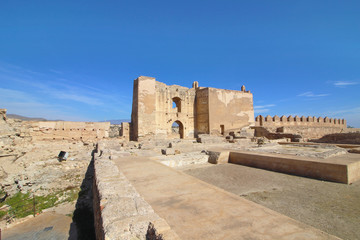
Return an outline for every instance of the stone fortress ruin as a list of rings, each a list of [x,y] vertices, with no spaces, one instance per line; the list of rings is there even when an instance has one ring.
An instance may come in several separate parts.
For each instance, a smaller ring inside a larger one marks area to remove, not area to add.
[[[199,83],[195,81],[190,89],[185,87],[174,85],[169,86],[163,83],[156,81],[155,78],[142,76],[134,80],[133,101],[131,123],[124,124],[122,128],[129,130],[122,133],[129,136],[131,140],[140,141],[149,138],[169,138],[178,136],[172,132],[173,123],[177,123],[179,130],[179,137],[183,139],[191,139],[200,135],[205,134],[217,136],[235,135],[244,130],[251,134],[250,128],[257,130],[255,134],[258,137],[264,136],[269,138],[269,133],[275,133],[296,134],[306,139],[313,138],[320,138],[327,134],[346,132],[346,120],[342,119],[334,119],[326,117],[314,117],[270,116],[264,117],[260,115],[254,118],[253,96],[251,92],[245,90],[245,86],[241,86],[241,91],[220,89],[208,87],[199,87]]]
[[[193,138],[200,134],[223,135],[235,130],[255,125],[253,105],[253,97],[250,91],[246,91],[244,85],[241,91],[228,90],[205,87],[199,87],[198,82],[194,82],[192,88],[188,88],[176,85],[169,86],[163,83],[156,81],[155,78],[141,76],[134,81],[133,105],[131,119],[131,131],[130,135],[132,140],[141,140],[147,137],[164,138],[172,136],[172,127],[174,122],[178,124],[180,137],[186,139]]]
[[[40,164],[33,160],[31,164],[23,160],[22,150],[17,149],[19,157],[14,155],[13,146],[25,144],[31,153],[50,143],[55,152],[59,143],[66,143],[70,156],[76,152],[80,156],[90,156],[89,152],[84,153],[77,149],[91,149],[92,160],[86,172],[93,174],[93,178],[84,177],[92,183],[86,188],[91,190],[91,203],[96,239],[336,239],[340,236],[360,236],[354,229],[358,229],[358,223],[352,223],[351,213],[337,218],[326,216],[330,205],[341,205],[343,213],[357,206],[341,199],[335,203],[318,198],[325,195],[329,199],[340,195],[337,191],[358,186],[360,178],[360,130],[346,127],[346,120],[324,117],[273,116],[254,116],[253,94],[242,86],[240,91],[202,87],[195,81],[191,88],[158,82],[155,78],[140,76],[134,82],[131,122],[122,122],[121,127],[112,125],[108,122],[25,121],[6,119],[6,109],[0,110],[0,143],[3,160],[8,159],[9,167],[4,167],[6,184],[4,190],[17,188],[11,181],[13,165],[20,164],[25,169],[37,169],[38,164],[45,172],[47,164],[59,173],[62,166],[72,170],[67,164],[72,164],[77,173],[79,164],[75,159],[60,163],[53,159],[48,159]],[[289,188],[295,192],[302,188],[310,189],[313,185],[320,186],[316,190],[320,194],[301,194],[302,203],[290,198],[287,202],[276,202],[278,196],[291,194]],[[299,217],[312,204],[322,218],[311,216],[313,221]],[[23,189],[38,184],[28,176],[31,186],[24,184]],[[343,232],[332,231],[338,224],[342,224]],[[290,209],[290,213],[278,210],[274,205]],[[358,200],[356,193],[351,192],[347,198]],[[316,143],[322,139],[334,144]],[[334,194],[328,196],[329,183]],[[346,235],[348,224],[353,233]],[[275,202],[266,206],[267,200]],[[293,181],[295,185],[285,185]],[[263,175],[271,176],[264,180]],[[330,230],[323,226],[331,225]],[[343,222],[342,218],[350,219]]]

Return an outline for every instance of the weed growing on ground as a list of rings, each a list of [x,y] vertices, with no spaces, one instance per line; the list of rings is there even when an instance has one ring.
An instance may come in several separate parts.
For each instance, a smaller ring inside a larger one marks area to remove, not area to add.
[[[5,204],[9,205],[9,211],[0,211],[0,218],[4,217],[7,214],[15,218],[22,218],[33,214],[42,212],[42,210],[56,206],[62,203],[71,202],[75,201],[78,198],[80,189],[77,187],[73,187],[64,191],[60,191],[50,194],[43,196],[35,196],[35,200],[32,194],[19,192],[12,196],[7,198],[4,202],[0,204],[0,206]],[[34,209],[34,201],[35,203],[35,212]]]
[[[5,211],[1,211],[0,209],[0,219],[1,219],[8,213]]]

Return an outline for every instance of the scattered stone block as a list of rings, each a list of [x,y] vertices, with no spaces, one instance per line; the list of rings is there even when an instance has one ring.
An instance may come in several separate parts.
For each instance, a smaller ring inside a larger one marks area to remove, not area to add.
[[[224,152],[209,151],[208,154],[209,155],[208,162],[214,164],[221,164],[228,163],[229,159],[229,152],[226,151]]]
[[[353,153],[360,154],[360,148],[353,148],[347,151],[350,153]]]
[[[167,149],[162,149],[161,151],[163,155],[175,155],[175,150],[172,148],[165,148]]]
[[[222,143],[224,142],[224,138],[219,136],[214,136],[207,134],[199,134],[197,138],[197,142],[207,144]]]

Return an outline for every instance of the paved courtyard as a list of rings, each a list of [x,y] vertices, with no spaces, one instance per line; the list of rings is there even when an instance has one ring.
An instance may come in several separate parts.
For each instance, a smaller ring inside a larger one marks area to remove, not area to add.
[[[225,164],[223,165],[205,165],[201,167],[183,169],[184,172],[201,180],[259,204],[326,232],[344,239],[360,239],[360,180],[350,185],[329,182],[294,176],[233,164]]]

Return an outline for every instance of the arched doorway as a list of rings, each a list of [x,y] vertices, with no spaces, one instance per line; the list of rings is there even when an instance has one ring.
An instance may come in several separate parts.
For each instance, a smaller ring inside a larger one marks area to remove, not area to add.
[[[173,122],[171,126],[171,133],[172,137],[176,138],[180,138],[183,139],[184,137],[184,128],[182,123],[180,123],[182,122],[178,120],[174,122]]]

